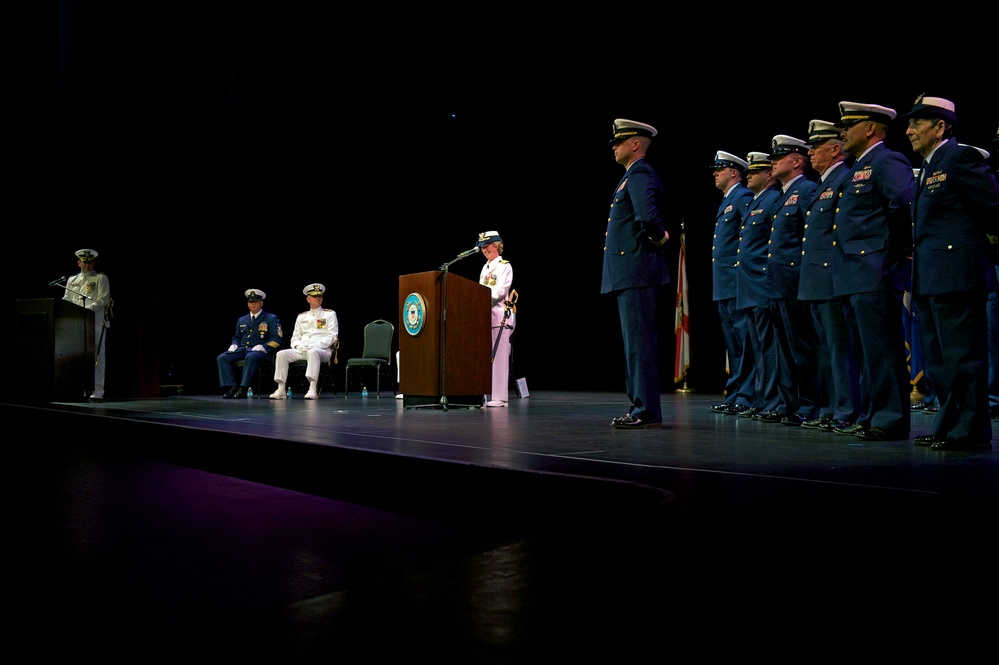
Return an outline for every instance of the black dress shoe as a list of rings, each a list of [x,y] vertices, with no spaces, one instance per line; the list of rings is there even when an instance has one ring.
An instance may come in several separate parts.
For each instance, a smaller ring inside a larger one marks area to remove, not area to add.
[[[944,440],[944,438],[936,435],[921,435],[914,437],[913,441],[914,445],[919,446],[925,446],[929,447],[936,442]]]
[[[92,403],[103,403],[104,399],[101,397],[97,397],[91,396],[87,399]]]
[[[926,405],[921,409],[922,413],[930,415],[935,414],[939,411],[939,407],[935,405]]]
[[[755,420],[770,423],[780,423],[786,416],[786,414],[773,411],[763,411],[751,417]]]
[[[991,450],[992,446],[990,442],[986,442],[969,438],[946,437],[931,443],[931,450],[948,451],[982,451]]]
[[[808,419],[804,416],[798,413],[794,413],[783,417],[780,422],[783,425],[802,426]]]
[[[838,421],[831,419],[827,419],[819,425],[818,429],[827,432],[835,432],[837,428],[848,428],[852,426],[848,421]]]
[[[230,398],[235,399],[247,399],[246,388],[240,386],[233,390]]]
[[[744,410],[738,414],[739,417],[744,418],[751,418],[762,411],[762,409],[755,407],[749,407]]]
[[[856,437],[864,440],[877,441],[884,441],[899,440],[907,438],[907,435],[904,436],[886,431],[878,427],[873,426],[868,428],[863,428],[855,434]]]
[[[723,404],[714,405],[709,408],[714,412],[729,415],[738,415],[750,408],[739,404],[727,404],[723,403]]]
[[[656,428],[661,427],[661,422],[650,422],[635,418],[630,414],[626,416],[612,421],[612,427],[618,429],[633,429]]]
[[[223,386],[222,391],[223,389],[222,396],[225,399],[231,399],[237,391],[236,387]]]
[[[842,423],[839,427],[835,427],[833,431],[838,434],[853,436],[865,428],[859,424]]]

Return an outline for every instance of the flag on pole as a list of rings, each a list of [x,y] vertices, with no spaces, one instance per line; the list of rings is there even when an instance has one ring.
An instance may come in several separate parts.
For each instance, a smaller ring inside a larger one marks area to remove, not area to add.
[[[689,323],[686,305],[688,298],[685,253],[685,233],[681,232],[680,243],[675,316],[676,349],[674,367],[674,382],[677,383],[684,380],[690,363],[689,338]]]
[[[919,384],[922,380],[924,372],[922,359],[921,346],[918,328],[918,314],[913,305],[910,292],[906,291],[903,295],[903,324],[906,352],[906,358],[910,372],[910,383],[912,387],[909,401],[921,401],[924,396],[919,390]]]

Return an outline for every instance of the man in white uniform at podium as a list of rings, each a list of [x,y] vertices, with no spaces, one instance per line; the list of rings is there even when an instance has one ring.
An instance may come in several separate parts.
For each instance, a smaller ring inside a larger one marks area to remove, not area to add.
[[[93,312],[95,317],[95,352],[94,389],[89,398],[89,402],[102,402],[105,394],[105,364],[106,330],[109,326],[110,312],[110,290],[108,276],[95,270],[95,262],[98,252],[91,249],[80,249],[75,252],[78,266],[81,272],[68,279],[63,299]]]
[[[515,310],[510,303],[513,272],[510,262],[501,258],[504,248],[503,240],[495,230],[479,234],[477,245],[486,259],[486,264],[481,268],[479,283],[489,287],[491,291],[491,324],[493,356],[492,361],[492,390],[486,402],[486,407],[505,407],[508,403],[511,338],[516,322]]]

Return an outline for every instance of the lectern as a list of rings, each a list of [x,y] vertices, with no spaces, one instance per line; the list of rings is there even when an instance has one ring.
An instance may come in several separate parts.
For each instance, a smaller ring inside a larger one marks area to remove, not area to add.
[[[18,394],[10,397],[29,401],[79,401],[86,398],[94,389],[95,352],[95,316],[93,312],[62,299],[46,298],[42,299],[21,299],[16,301],[15,316],[15,329],[19,347],[13,355]]]
[[[491,337],[490,326],[491,290],[487,287],[463,277],[440,270],[399,276],[400,334],[400,388],[406,408],[436,406],[445,409],[456,406],[471,408],[482,407],[484,396],[491,391]]]

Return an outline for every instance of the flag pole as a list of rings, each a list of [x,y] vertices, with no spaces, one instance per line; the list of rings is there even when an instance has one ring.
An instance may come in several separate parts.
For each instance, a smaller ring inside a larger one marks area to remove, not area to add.
[[[687,300],[688,302],[685,250],[685,221],[681,218],[681,227],[679,261],[677,276],[677,287],[675,321],[676,347],[674,370],[674,383],[684,382],[682,388],[678,388],[675,392],[683,394],[695,392],[687,385],[686,374],[690,364],[689,355],[689,319],[687,309]]]

